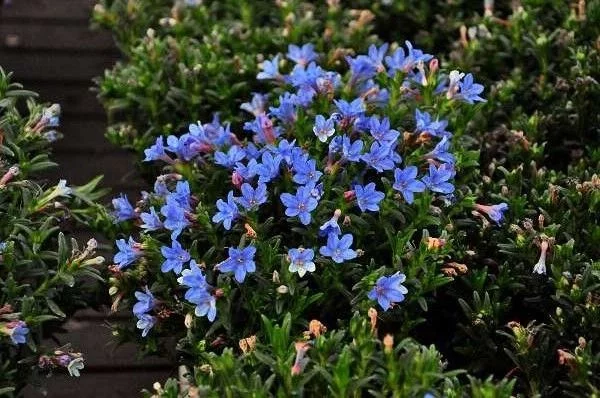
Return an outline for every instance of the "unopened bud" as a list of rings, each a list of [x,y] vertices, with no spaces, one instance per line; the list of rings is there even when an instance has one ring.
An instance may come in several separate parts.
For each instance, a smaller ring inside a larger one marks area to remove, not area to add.
[[[192,313],[187,313],[184,319],[184,324],[187,329],[190,329],[192,326],[194,317]]]
[[[273,270],[272,281],[275,283],[280,283],[280,276],[277,270],[275,270],[274,272]]]
[[[392,335],[391,334],[387,334],[384,338],[383,341],[384,351],[386,354],[390,354],[392,352],[394,343],[394,339]]]
[[[287,294],[289,291],[288,287],[285,285],[281,285],[275,290],[280,294]]]

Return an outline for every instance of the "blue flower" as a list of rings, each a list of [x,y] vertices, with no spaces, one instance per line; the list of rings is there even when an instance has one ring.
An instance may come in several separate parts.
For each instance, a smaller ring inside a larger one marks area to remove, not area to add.
[[[285,123],[294,123],[297,117],[296,112],[296,97],[286,92],[284,95],[279,97],[279,107],[269,107],[270,114]]]
[[[287,77],[287,81],[295,87],[304,90],[314,91],[317,86],[317,80],[325,74],[324,70],[314,62],[310,62],[307,66],[299,65],[299,64],[294,67],[292,71]]]
[[[267,188],[266,184],[259,182],[255,190],[250,184],[244,183],[241,187],[242,196],[237,199],[238,203],[246,210],[252,210],[258,208],[259,206],[267,201]]]
[[[255,272],[256,268],[254,260],[256,249],[254,246],[248,246],[244,248],[236,248],[230,247],[228,251],[229,257],[224,261],[218,265],[218,269],[223,272],[234,272],[235,280],[241,283],[243,282],[247,273]]]
[[[206,316],[208,320],[212,322],[215,320],[217,311],[216,304],[216,297],[206,290],[200,290],[190,297],[189,301],[196,305],[195,311],[195,315],[199,317]]]
[[[330,234],[334,234],[337,236],[341,235],[341,229],[338,223],[339,218],[341,215],[341,211],[337,208],[330,220],[329,220],[319,227],[319,236],[327,236]]]
[[[437,168],[433,165],[429,164],[429,174],[423,177],[422,180],[425,184],[427,188],[434,192],[442,193],[447,194],[454,192],[454,186],[447,181],[453,177],[453,170],[442,167]]]
[[[256,167],[256,173],[259,177],[259,182],[266,183],[279,176],[280,170],[280,165],[282,160],[283,160],[282,156],[278,155],[273,156],[270,152],[264,152],[261,158],[261,162]]]
[[[223,222],[223,225],[226,230],[230,230],[232,222],[238,217],[239,213],[238,207],[235,200],[234,196],[233,191],[229,191],[227,198],[227,203],[223,199],[219,199],[216,204],[219,211],[213,216],[212,220],[214,223],[218,223]]]
[[[315,119],[315,123],[313,129],[314,133],[321,142],[326,142],[328,138],[332,136],[335,132],[334,120],[331,118],[325,119],[325,117],[321,115],[317,115]]]
[[[293,273],[297,272],[301,279],[307,272],[314,272],[316,268],[314,261],[313,263],[314,255],[314,251],[311,249],[298,248],[296,249],[291,249],[288,251],[288,255],[290,263],[288,270]]]
[[[178,138],[178,137],[172,135],[167,138],[167,145],[166,149],[175,154],[179,158],[188,161],[197,155],[200,151],[200,139],[188,133],[187,133]]]
[[[456,163],[455,162],[455,158],[452,153],[449,152],[450,146],[450,142],[447,136],[444,136],[440,141],[434,148],[432,151],[427,154],[428,157],[439,160],[440,162],[444,162],[452,164]]]
[[[177,274],[181,273],[184,263],[190,260],[190,254],[186,250],[182,248],[181,244],[177,241],[173,239],[171,247],[165,246],[161,246],[161,253],[165,259],[161,266],[161,271],[164,273],[168,272],[172,270]]]
[[[364,144],[362,140],[358,139],[353,142],[351,142],[348,136],[345,135],[341,137],[341,141],[342,159],[344,159],[353,162],[357,162],[360,160]]]
[[[327,241],[327,245],[320,248],[320,253],[324,256],[331,257],[333,261],[337,263],[341,263],[347,260],[353,259],[357,257],[357,252],[349,247],[353,244],[353,236],[350,234],[345,234],[340,238],[334,234],[329,234]]]
[[[29,329],[24,321],[17,321],[14,326],[14,327],[10,329],[10,337],[14,345],[25,344],[27,339],[27,334],[29,333]]]
[[[398,272],[388,277],[383,276],[378,279],[375,286],[368,294],[368,298],[372,300],[377,300],[384,311],[388,310],[393,305],[403,301],[408,291],[401,283],[406,280],[406,276],[399,272]]]
[[[115,210],[114,210],[113,214],[115,218],[115,222],[125,221],[131,219],[137,218],[138,216],[128,199],[124,194],[121,194],[120,197],[112,199],[112,204]]]
[[[390,144],[396,142],[400,134],[399,132],[390,128],[390,123],[389,118],[385,117],[380,121],[378,117],[374,116],[369,118],[368,125],[368,129],[370,134],[378,141],[383,144]]]
[[[395,160],[390,146],[382,144],[376,141],[371,144],[370,151],[362,155],[361,158],[366,164],[375,169],[379,172],[383,172],[385,170],[392,170],[395,166]]]
[[[181,276],[177,280],[179,284],[185,286],[189,288],[185,295],[186,300],[190,300],[190,297],[194,295],[196,290],[206,290],[209,286],[207,282],[204,274],[202,270],[196,262],[196,261],[192,259],[189,264],[190,268],[182,271]]]
[[[287,58],[293,61],[298,64],[302,65],[306,65],[313,61],[317,60],[317,55],[314,49],[314,45],[309,43],[303,45],[300,47],[291,43],[288,48]]]
[[[504,202],[496,205],[486,205],[476,204],[475,207],[477,210],[485,213],[494,221],[499,224],[501,223],[504,216],[504,212],[508,210],[508,205]]]
[[[167,158],[168,156],[165,151],[164,144],[164,140],[163,136],[159,136],[156,140],[155,144],[148,148],[144,150],[146,156],[144,161],[151,161],[163,159]]]
[[[311,188],[304,186],[299,186],[295,195],[288,193],[282,193],[279,197],[286,208],[285,213],[288,217],[298,216],[298,217],[303,225],[308,225],[311,220],[311,212],[318,206],[318,200],[311,195]]]
[[[373,64],[373,63],[368,57],[363,55],[360,55],[354,58],[347,56],[346,59],[352,76],[351,81],[351,85],[371,78],[375,76],[377,72],[377,68]]]
[[[186,228],[190,224],[186,217],[185,212],[185,208],[182,207],[173,196],[169,195],[167,198],[166,204],[161,207],[161,213],[165,218],[163,225],[168,230],[172,231],[171,236],[172,240],[178,239],[177,238],[184,228]]]
[[[279,141],[277,147],[273,146],[268,148],[275,154],[281,156],[288,166],[292,166],[294,158],[304,153],[302,149],[296,145],[295,140],[290,141],[283,139]]]
[[[138,247],[139,244],[130,236],[128,242],[124,239],[120,239],[116,241],[116,245],[119,250],[115,255],[113,259],[114,263],[118,265],[119,269],[123,269],[135,261],[141,256],[141,251]]]
[[[405,53],[404,48],[399,48],[390,56],[385,57],[385,62],[390,70],[389,72],[392,76],[399,71],[406,73],[411,71],[416,67],[419,62],[427,62],[433,58],[432,55],[423,53],[423,51],[418,49],[413,49],[412,44],[408,41],[405,42],[408,51]]]
[[[373,211],[379,211],[379,203],[384,199],[385,195],[384,193],[376,190],[375,183],[370,183],[365,186],[357,185],[354,186],[354,190],[359,208],[364,212],[368,210]]]
[[[439,120],[433,121],[431,115],[424,111],[422,112],[417,109],[416,108],[415,113],[416,129],[414,130],[418,133],[424,132],[434,136],[442,137],[451,135],[451,133],[445,130],[448,124],[447,120]]]
[[[470,104],[472,104],[475,102],[485,102],[487,101],[478,95],[484,91],[484,86],[480,84],[474,83],[473,75],[470,73],[468,73],[459,84],[460,89],[457,98],[461,99]]]
[[[384,58],[387,52],[389,47],[389,43],[385,43],[378,48],[373,44],[370,45],[368,49],[368,58],[372,64],[375,69],[379,72],[385,70],[383,63]]]
[[[211,292],[212,288],[206,281],[203,271],[194,260],[190,260],[190,268],[183,271],[178,281],[180,284],[189,288],[185,294],[185,299],[194,304],[196,304],[195,314],[198,316],[206,316],[212,323],[216,316],[216,299]]]
[[[260,80],[276,79],[280,76],[279,69],[279,55],[277,55],[271,60],[264,60],[260,66],[262,71],[257,74],[256,78]]]
[[[175,192],[170,193],[169,196],[178,203],[181,204],[179,205],[187,210],[191,209],[190,208],[191,200],[191,193],[188,181],[177,181],[176,188]]]
[[[216,151],[214,155],[214,160],[216,164],[223,166],[227,168],[232,168],[239,162],[245,158],[246,154],[244,150],[239,145],[235,145],[228,149],[230,150],[226,153],[220,151]]]
[[[416,178],[418,171],[417,167],[413,166],[407,166],[404,170],[397,168],[394,171],[394,175],[395,181],[393,185],[393,188],[401,193],[407,203],[412,204],[414,200],[414,192],[423,192],[426,188],[425,184],[417,179]]]
[[[136,317],[140,317],[140,316],[149,312],[155,307],[156,303],[155,299],[153,295],[150,290],[146,286],[145,292],[137,291],[134,294],[138,301],[134,304],[133,309],[133,313]]]
[[[170,193],[167,187],[165,182],[161,179],[157,179],[155,182],[154,187],[154,194],[160,197],[165,197]]]
[[[257,173],[258,164],[255,159],[251,159],[246,165],[240,162],[237,163],[234,169],[234,173],[235,173],[242,177],[243,180],[248,181],[255,177]]]
[[[312,197],[316,199],[318,201],[320,200],[322,196],[324,191],[323,187],[323,183],[316,184],[311,182],[307,184],[306,183],[305,187],[309,192],[311,196]]]
[[[265,112],[268,96],[263,94],[257,93],[253,93],[252,101],[244,103],[240,106],[240,109],[244,110],[256,116],[260,114]]]
[[[143,223],[140,227],[146,231],[154,231],[162,228],[163,225],[154,207],[151,207],[149,213],[145,212],[141,213],[140,217]]]
[[[366,111],[366,107],[361,97],[354,99],[351,103],[344,100],[333,100],[340,113],[343,119],[352,119],[357,117],[361,115]]]
[[[304,156],[294,162],[293,168],[294,172],[293,181],[299,184],[304,185],[310,183],[317,183],[323,174],[323,173],[316,169],[316,161],[307,157],[309,156]]]
[[[146,337],[151,329],[153,328],[156,323],[156,319],[154,316],[147,314],[142,314],[142,315],[138,317],[137,325],[136,323],[137,328],[142,330],[142,337]]]

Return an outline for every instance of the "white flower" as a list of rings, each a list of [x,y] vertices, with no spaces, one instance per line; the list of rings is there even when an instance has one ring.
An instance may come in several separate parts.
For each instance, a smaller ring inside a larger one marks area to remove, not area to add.
[[[80,376],[80,372],[84,367],[84,362],[83,358],[79,357],[74,359],[68,364],[67,369],[70,375],[74,377],[78,377]]]
[[[66,186],[67,182],[63,179],[61,180],[60,180],[55,189],[55,192],[53,193],[53,197],[59,196],[63,196],[67,197],[72,194],[72,190],[71,188]]]
[[[534,265],[533,272],[542,275],[542,274],[546,274],[546,258],[548,246],[548,243],[545,239],[541,244],[541,250],[540,257],[537,263]]]

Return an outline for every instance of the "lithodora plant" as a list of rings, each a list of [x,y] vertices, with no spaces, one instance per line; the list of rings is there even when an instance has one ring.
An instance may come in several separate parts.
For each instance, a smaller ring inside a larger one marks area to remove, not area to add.
[[[312,44],[290,47],[287,53],[263,62],[257,78],[274,86],[267,94],[256,94],[241,107],[251,116],[241,131],[232,132],[230,126],[215,119],[209,123],[192,123],[182,136],[159,137],[145,152],[146,160],[164,165],[152,192],[144,192],[134,207],[125,196],[113,199],[114,216],[127,238],[118,240],[110,281],[115,310],[123,305],[134,313],[141,338],[137,338],[148,352],[157,352],[168,338],[177,337],[181,363],[193,366],[206,351],[219,352],[245,338],[260,332],[263,314],[273,323],[289,322],[292,335],[298,335],[314,318],[328,327],[347,328],[355,311],[366,315],[374,305],[379,308],[380,330],[401,339],[411,336],[417,326],[437,315],[427,310],[436,300],[436,291],[453,282],[453,277],[468,271],[459,261],[464,257],[461,234],[454,234],[453,221],[474,209],[476,197],[469,185],[478,174],[474,140],[465,134],[469,120],[485,100],[481,96],[483,88],[470,73],[440,71],[438,60],[407,43],[403,46],[393,45],[371,46],[366,54],[346,57],[346,69],[328,70],[318,64],[327,56],[317,52]],[[484,206],[493,222],[501,221],[507,204]],[[125,339],[132,337],[133,328],[116,332]]]
[[[231,348],[225,348],[221,354],[206,352],[200,355],[200,364],[190,369],[181,369],[181,380],[169,379],[165,384],[155,383],[153,391],[144,391],[146,397],[190,397],[281,396],[320,396],[353,397],[371,396],[378,397],[491,397],[506,398],[511,397],[514,381],[503,380],[495,384],[491,379],[481,380],[469,376],[460,370],[448,371],[446,362],[434,346],[423,346],[408,337],[395,344],[392,334],[386,334],[381,341],[377,337],[377,310],[371,309],[369,318],[354,314],[347,329],[330,331],[317,320],[312,320],[298,340],[292,333],[291,316],[286,314],[280,326],[263,316],[260,341],[255,335],[239,340],[240,355]]]
[[[185,131],[187,121],[209,120],[217,110],[221,117],[237,125],[243,121],[243,113],[239,108],[242,102],[261,87],[255,80],[259,62],[287,49],[288,44],[313,42],[317,51],[329,53],[322,61],[332,68],[343,63],[343,57],[352,48],[363,52],[369,44],[372,14],[366,10],[350,10],[341,6],[337,1],[324,2],[262,0],[258,1],[219,0],[215,1],[145,0],[136,2],[125,0],[101,0],[95,8],[94,22],[111,30],[126,58],[98,79],[99,97],[108,113],[111,124],[107,137],[117,145],[135,149],[139,154],[164,131]]]
[[[63,232],[72,229],[69,224],[84,222],[93,217],[94,203],[102,193],[96,189],[98,179],[80,187],[69,187],[63,179],[53,186],[44,185],[40,176],[42,172],[57,165],[49,160],[50,146],[60,135],[55,129],[59,124],[60,108],[57,104],[45,106],[36,102],[36,94],[23,89],[21,85],[10,81],[11,76],[0,69],[0,394],[16,395],[25,384],[35,382],[34,377],[54,372],[65,372],[77,377],[84,366],[84,357],[73,347],[45,347],[41,340],[58,327],[74,309],[85,307],[86,291],[82,281],[100,278],[97,266],[103,262],[103,258],[94,254],[97,244],[93,238],[82,248],[73,240],[69,241]]]

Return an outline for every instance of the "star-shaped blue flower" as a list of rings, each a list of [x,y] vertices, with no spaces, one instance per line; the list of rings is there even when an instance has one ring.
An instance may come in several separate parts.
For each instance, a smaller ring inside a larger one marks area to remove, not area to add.
[[[453,170],[441,166],[438,168],[430,164],[429,167],[429,174],[423,177],[422,180],[425,184],[428,189],[434,192],[442,193],[447,194],[454,192],[454,185],[446,181],[450,180],[453,176]]]
[[[226,260],[219,264],[218,269],[222,272],[233,272],[236,280],[241,284],[244,280],[247,273],[255,272],[256,268],[254,257],[257,249],[253,246],[248,246],[243,248],[236,248],[230,247],[228,252],[229,256]]]
[[[239,213],[238,207],[235,200],[234,196],[233,191],[229,191],[227,198],[227,203],[223,199],[219,199],[216,204],[218,211],[213,217],[212,220],[214,223],[218,223],[223,222],[223,225],[226,230],[230,230],[232,222],[238,217]]]
[[[376,190],[375,183],[370,183],[365,186],[357,185],[354,186],[354,190],[356,197],[357,203],[362,212],[368,211],[379,211],[379,203],[384,199],[385,195],[384,193]]]
[[[115,223],[118,222],[125,221],[131,219],[137,218],[138,216],[133,207],[126,196],[127,195],[121,194],[120,197],[112,199],[112,204],[115,210],[114,210],[113,214],[115,218]]]
[[[357,257],[357,252],[350,248],[353,242],[353,236],[350,234],[345,234],[340,238],[334,234],[329,234],[327,241],[327,245],[320,248],[320,254],[332,258],[333,261],[337,263],[342,263],[347,260],[353,259]]]
[[[254,210],[267,201],[267,188],[266,184],[259,182],[255,190],[249,183],[244,183],[241,187],[242,196],[237,199],[238,203],[246,210]]]
[[[172,270],[177,274],[181,273],[184,264],[190,260],[190,255],[181,245],[178,241],[174,240],[173,239],[171,247],[165,246],[161,246],[161,253],[165,259],[161,266],[161,271],[164,273],[168,272]]]
[[[372,300],[377,300],[379,304],[384,311],[388,310],[393,305],[402,302],[405,298],[408,291],[401,283],[406,280],[406,276],[399,272],[398,272],[388,277],[383,276],[378,279],[375,286],[368,294],[368,298]]]
[[[123,269],[135,261],[141,256],[141,250],[136,247],[138,244],[131,236],[127,242],[125,239],[120,239],[116,241],[116,245],[119,250],[115,255],[113,259],[114,263],[118,265],[119,269]]]
[[[133,314],[138,317],[142,315],[151,311],[155,306],[156,302],[154,297],[150,290],[146,287],[144,292],[140,291],[136,291],[134,294],[138,301],[134,304],[133,309]]]
[[[394,171],[395,182],[394,180],[393,188],[401,193],[407,203],[412,204],[414,200],[414,192],[423,192],[426,188],[425,184],[416,178],[418,171],[417,167],[413,166],[408,166],[404,169],[397,168]]]
[[[311,220],[311,212],[317,207],[318,203],[317,199],[312,196],[309,188],[305,186],[299,186],[295,195],[288,193],[282,193],[279,197],[286,208],[285,213],[288,217],[298,216],[298,217],[303,225],[308,225]]]

